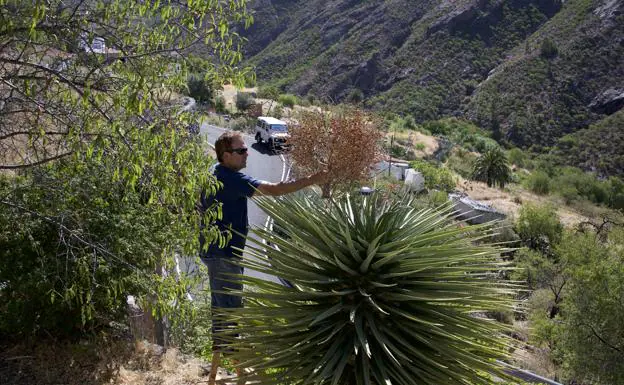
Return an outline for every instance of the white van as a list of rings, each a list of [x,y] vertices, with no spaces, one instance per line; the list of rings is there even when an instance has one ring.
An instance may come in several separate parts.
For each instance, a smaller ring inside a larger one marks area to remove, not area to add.
[[[258,117],[255,129],[255,140],[259,143],[265,142],[271,150],[287,147],[287,143],[289,136],[286,122],[280,120],[272,117]]]

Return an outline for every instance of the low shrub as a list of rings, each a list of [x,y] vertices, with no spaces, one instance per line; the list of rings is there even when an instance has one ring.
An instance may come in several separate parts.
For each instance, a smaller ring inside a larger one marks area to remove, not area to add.
[[[238,117],[240,118],[233,119],[230,123],[230,128],[237,131],[243,131],[243,132],[251,130],[253,126],[254,121],[251,119],[244,117]]]
[[[559,243],[562,237],[564,229],[554,206],[548,205],[538,206],[540,205],[526,204],[520,208],[520,214],[515,226],[515,230],[522,240],[529,248],[541,251],[548,255],[551,246]]]
[[[511,164],[516,165],[514,166],[525,168],[527,164],[528,157],[527,156],[521,149],[517,148],[512,148],[507,152],[507,156]]]
[[[463,177],[467,179],[471,176],[473,170],[473,166],[477,156],[473,153],[465,151],[454,151],[449,157],[446,163],[446,167],[447,167]]]
[[[277,87],[270,85],[266,86],[263,86],[258,88],[257,95],[258,98],[264,99],[277,100],[280,94],[279,90]]]
[[[237,92],[235,104],[238,111],[246,111],[255,101],[250,93],[241,92]]]
[[[428,189],[438,189],[446,192],[450,192],[454,190],[456,186],[456,181],[451,171],[444,167],[440,167],[422,160],[415,160],[410,163],[410,167],[422,173],[425,180],[425,187]]]
[[[526,180],[526,184],[528,189],[532,192],[541,195],[545,195],[549,194],[550,190],[550,178],[547,174],[542,171],[536,171],[531,173]]]
[[[297,104],[298,104],[298,100],[297,96],[290,94],[283,94],[279,96],[278,100],[283,106],[287,107],[292,108]]]
[[[565,167],[560,170],[553,184],[559,192],[563,193],[560,195],[569,194],[572,190],[576,190],[579,196],[597,204],[609,204],[609,199],[611,195],[610,190],[611,186],[610,181],[604,181],[600,180],[592,173],[588,173],[573,167]]]
[[[447,192],[443,191],[433,190],[428,193],[428,200],[431,206],[436,207],[438,207],[448,203],[448,196]]]

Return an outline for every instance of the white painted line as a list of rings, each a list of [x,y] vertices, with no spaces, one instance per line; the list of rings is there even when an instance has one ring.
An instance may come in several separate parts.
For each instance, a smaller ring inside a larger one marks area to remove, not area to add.
[[[283,166],[281,178],[281,181],[283,181],[285,180],[286,166],[286,161],[284,156],[282,155],[284,154],[280,154],[280,159],[282,160]]]

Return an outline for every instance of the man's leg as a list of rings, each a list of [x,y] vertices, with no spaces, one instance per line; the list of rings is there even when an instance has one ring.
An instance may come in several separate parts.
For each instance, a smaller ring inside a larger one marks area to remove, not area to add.
[[[233,308],[242,307],[242,297],[218,293],[219,291],[236,290],[242,290],[242,283],[232,282],[233,278],[228,274],[243,274],[243,269],[229,262],[227,258],[201,258],[208,268],[211,293],[212,326],[213,348],[213,355],[209,380],[209,385],[214,385],[218,368],[220,364],[222,351],[227,350],[226,342],[219,338],[219,334],[225,330],[235,325],[226,324],[215,317],[220,308]],[[238,376],[240,376],[241,370],[237,366],[236,371]]]
[[[211,372],[210,370],[208,385],[215,385],[216,376],[218,368],[220,364],[221,354],[219,351],[213,351],[213,355],[211,363]]]

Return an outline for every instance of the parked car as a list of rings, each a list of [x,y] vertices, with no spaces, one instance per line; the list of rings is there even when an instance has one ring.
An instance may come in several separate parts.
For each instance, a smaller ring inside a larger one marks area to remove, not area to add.
[[[288,146],[288,140],[290,136],[288,132],[288,128],[287,123],[278,119],[271,117],[266,117],[262,116],[257,119],[255,130],[255,140],[259,143],[265,142],[269,149],[273,151],[281,149],[286,149]]]

